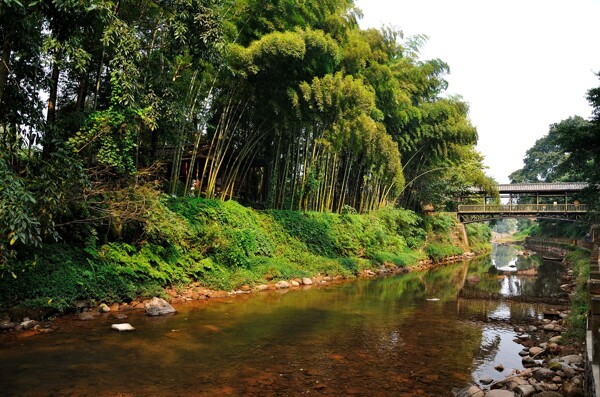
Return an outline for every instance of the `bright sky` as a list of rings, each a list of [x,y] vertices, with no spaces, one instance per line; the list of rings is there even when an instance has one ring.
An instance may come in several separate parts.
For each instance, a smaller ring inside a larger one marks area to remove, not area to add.
[[[360,23],[362,28],[390,25],[401,29],[406,37],[417,34],[426,34],[430,39],[421,51],[421,60],[439,58],[449,64],[451,72],[447,79],[449,83],[448,94],[461,96],[470,106],[470,118],[479,131],[478,150],[485,156],[488,174],[501,183],[508,183],[508,174],[523,167],[523,158],[527,149],[548,132],[549,125],[575,115],[589,118],[592,110],[586,99],[587,89],[600,86],[600,81],[594,73],[600,71],[600,22],[600,0],[357,0],[356,4],[363,10],[364,18]]]

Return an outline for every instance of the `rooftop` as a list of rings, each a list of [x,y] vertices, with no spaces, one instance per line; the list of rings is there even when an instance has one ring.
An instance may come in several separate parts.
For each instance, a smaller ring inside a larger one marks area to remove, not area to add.
[[[588,183],[584,182],[554,182],[552,183],[527,183],[505,184],[500,184],[496,185],[497,189],[500,194],[536,193],[542,193],[547,194],[551,193],[562,194],[568,192],[579,192],[588,187]],[[473,193],[485,193],[477,188],[473,189]]]

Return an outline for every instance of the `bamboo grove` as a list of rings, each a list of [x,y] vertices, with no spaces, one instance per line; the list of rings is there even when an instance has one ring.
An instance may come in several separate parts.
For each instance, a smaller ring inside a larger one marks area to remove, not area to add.
[[[388,27],[364,30],[357,25],[362,14],[352,0],[130,0],[0,0],[0,180],[3,205],[0,224],[11,224],[1,238],[26,242],[30,225],[52,231],[58,218],[72,222],[90,214],[73,208],[72,201],[89,199],[90,179],[97,185],[117,180],[137,185],[147,169],[153,169],[164,193],[236,200],[261,208],[366,212],[391,203],[418,210],[423,204],[445,205],[451,195],[469,186],[490,184],[482,170],[482,158],[474,149],[478,135],[468,118],[468,106],[461,98],[446,94],[448,65],[439,59],[421,60],[418,55],[426,36],[404,37],[400,30]]]

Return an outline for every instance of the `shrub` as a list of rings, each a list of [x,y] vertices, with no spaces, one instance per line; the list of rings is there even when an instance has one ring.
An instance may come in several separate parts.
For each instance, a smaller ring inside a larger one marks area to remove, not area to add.
[[[488,224],[484,223],[471,223],[465,225],[470,250],[477,252],[490,250],[491,246],[490,243],[492,235],[492,231]]]
[[[463,254],[464,252],[461,248],[445,243],[429,243],[425,248],[425,252],[429,258],[431,258],[434,262],[438,262],[447,257],[459,255]]]
[[[590,269],[590,250],[578,249],[567,254],[565,259],[572,267],[577,284],[576,290],[571,302],[571,309],[567,320],[568,332],[568,336],[575,338],[582,343],[585,339],[587,323],[587,315],[589,311],[589,294],[587,288],[587,281],[589,277]]]

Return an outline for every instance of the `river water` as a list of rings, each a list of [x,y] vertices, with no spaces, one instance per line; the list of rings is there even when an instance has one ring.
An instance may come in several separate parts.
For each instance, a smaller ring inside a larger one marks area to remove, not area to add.
[[[557,295],[561,265],[517,256],[514,247],[495,246],[491,255],[429,271],[298,290],[276,291],[179,305],[177,314],[168,317],[152,318],[129,312],[126,320],[136,328],[135,332],[119,333],[110,329],[111,324],[120,322],[109,313],[93,321],[74,321],[70,315],[55,320],[56,332],[42,334],[18,333],[0,334],[0,396],[312,396],[452,396],[483,377],[502,378],[513,368],[522,368],[512,324],[525,324],[550,309],[540,301],[554,301],[563,297]],[[502,374],[493,368],[500,363],[507,369]],[[534,266],[539,274],[536,278],[529,273]]]

